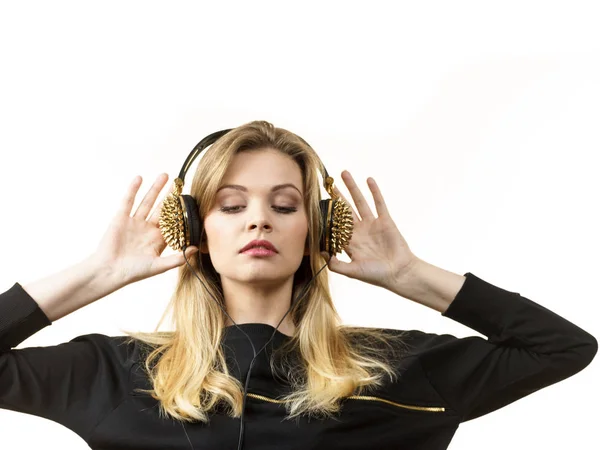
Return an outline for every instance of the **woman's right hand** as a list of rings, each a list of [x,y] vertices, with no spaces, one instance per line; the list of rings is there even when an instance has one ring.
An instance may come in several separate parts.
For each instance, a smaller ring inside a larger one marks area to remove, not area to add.
[[[107,268],[122,286],[162,273],[186,263],[182,251],[167,257],[160,257],[167,245],[158,226],[159,219],[162,202],[156,207],[151,216],[147,217],[156,200],[157,196],[168,180],[168,174],[162,173],[157,178],[132,216],[131,212],[137,193],[142,181],[142,176],[136,176],[130,185],[122,203],[93,256],[101,266]],[[186,248],[186,255],[189,259],[198,249],[193,246]]]

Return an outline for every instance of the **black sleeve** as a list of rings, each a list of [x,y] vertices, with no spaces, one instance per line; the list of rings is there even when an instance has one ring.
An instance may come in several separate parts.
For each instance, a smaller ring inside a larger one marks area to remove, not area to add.
[[[463,422],[485,415],[545,387],[565,379],[577,373],[589,365],[597,352],[598,342],[592,335],[560,316],[518,293],[505,290],[489,283],[470,273],[465,273],[466,280],[455,298],[443,315],[461,323],[486,336],[487,340],[481,337],[456,338],[452,335],[421,333],[419,360],[431,384],[446,403],[458,412]]]
[[[18,282],[7,291],[0,294],[0,408],[43,417],[66,426],[87,441],[96,424],[124,398],[127,387],[119,385],[126,380],[127,363],[111,343],[110,337],[99,334],[80,335],[69,342],[53,346],[12,349],[34,333],[51,324],[49,319]]]

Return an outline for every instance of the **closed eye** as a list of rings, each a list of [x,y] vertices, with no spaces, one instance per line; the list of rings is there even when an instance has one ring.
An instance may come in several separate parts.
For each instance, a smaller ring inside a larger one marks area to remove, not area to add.
[[[294,212],[298,209],[294,207],[287,207],[273,206],[273,209],[283,214],[289,214]],[[234,206],[228,207],[224,206],[220,208],[220,211],[226,213],[233,213],[237,212],[241,208],[243,207],[239,206]]]

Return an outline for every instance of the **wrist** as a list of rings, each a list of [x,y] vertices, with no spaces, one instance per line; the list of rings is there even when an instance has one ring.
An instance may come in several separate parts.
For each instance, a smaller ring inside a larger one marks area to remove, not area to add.
[[[404,272],[401,276],[396,279],[395,283],[390,290],[398,295],[434,309],[441,313],[445,312],[452,302],[462,287],[466,279],[465,276],[442,269],[423,260],[416,258],[410,269]]]
[[[79,264],[86,273],[94,273],[90,281],[90,287],[94,289],[101,296],[107,295],[127,285],[128,281],[124,279],[123,275],[117,272],[112,264],[110,264],[93,254],[82,260]]]

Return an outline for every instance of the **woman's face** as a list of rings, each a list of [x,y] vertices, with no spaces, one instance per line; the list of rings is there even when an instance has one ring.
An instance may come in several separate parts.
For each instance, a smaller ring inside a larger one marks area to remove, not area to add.
[[[236,154],[224,177],[216,196],[215,203],[206,216],[204,224],[208,247],[201,250],[210,253],[211,262],[221,277],[244,283],[281,283],[294,274],[300,265],[304,254],[308,254],[305,244],[308,231],[307,215],[304,207],[302,175],[300,168],[292,158],[273,149],[266,149],[243,152]],[[269,240],[278,251],[272,256],[263,257],[239,252],[247,243],[256,239]],[[277,185],[292,185],[273,190]],[[237,187],[225,187],[228,185],[237,185]]]

